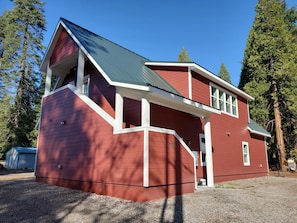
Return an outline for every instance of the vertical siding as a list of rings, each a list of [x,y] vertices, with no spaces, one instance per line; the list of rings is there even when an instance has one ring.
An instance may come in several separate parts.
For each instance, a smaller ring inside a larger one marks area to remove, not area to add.
[[[143,132],[113,135],[113,130],[111,126],[69,90],[65,89],[43,99],[42,117],[40,125],[39,145],[38,158],[36,170],[36,176],[39,178],[59,179],[59,181],[67,180],[85,182],[119,184],[142,186],[143,158]],[[60,124],[61,120],[65,122],[65,126]],[[58,168],[60,164],[62,168]]]
[[[188,68],[182,67],[163,67],[151,66],[150,68],[154,70],[156,72],[163,78],[172,86],[182,95],[185,97],[189,98],[188,78]]]
[[[78,47],[77,45],[68,34],[64,29],[61,33],[54,50],[51,56],[50,61],[50,66],[52,66],[54,65],[65,58],[73,53],[78,51]]]

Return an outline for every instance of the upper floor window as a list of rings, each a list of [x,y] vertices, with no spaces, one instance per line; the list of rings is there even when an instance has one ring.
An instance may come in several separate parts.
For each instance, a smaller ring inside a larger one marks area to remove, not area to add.
[[[237,117],[238,115],[238,111],[237,100],[236,96],[234,96],[226,91],[216,86],[212,85],[211,86],[211,106],[220,110],[226,113]]]

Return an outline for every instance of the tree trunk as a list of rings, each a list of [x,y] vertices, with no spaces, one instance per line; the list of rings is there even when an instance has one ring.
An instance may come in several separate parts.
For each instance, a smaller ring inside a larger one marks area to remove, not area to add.
[[[285,171],[286,157],[286,151],[284,143],[284,139],[283,135],[281,119],[281,114],[279,109],[278,90],[277,85],[275,80],[273,80],[272,83],[273,87],[274,101],[274,107],[275,125],[276,137],[277,143],[277,147],[279,154],[280,169],[281,171]]]

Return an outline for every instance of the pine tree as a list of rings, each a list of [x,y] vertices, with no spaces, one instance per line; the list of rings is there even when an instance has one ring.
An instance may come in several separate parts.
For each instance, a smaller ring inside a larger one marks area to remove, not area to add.
[[[179,55],[178,56],[178,62],[192,62],[192,61],[188,55],[188,54],[185,48],[182,48],[182,49]]]
[[[231,79],[231,77],[227,69],[224,64],[225,63],[222,63],[218,74],[218,77],[222,78],[222,79],[231,84],[232,84]]]
[[[297,81],[296,77],[297,69],[296,61],[297,55],[296,56],[297,48],[295,38],[289,28],[286,18],[286,7],[285,3],[279,0],[259,0],[256,9],[257,13],[252,27],[249,34],[243,60],[242,70],[240,79],[239,88],[243,89],[256,99],[250,105],[252,118],[270,131],[273,135],[272,140],[271,147],[277,149],[280,160],[281,170],[285,169],[285,161],[292,147],[288,142],[292,136],[288,135],[288,128],[293,129],[293,134],[296,134],[296,123],[294,127],[292,123],[296,122],[297,112],[296,104],[297,86]]]
[[[40,63],[44,47],[42,44],[43,38],[43,33],[45,30],[44,3],[38,0],[13,0],[14,4],[14,8],[10,11],[6,11],[0,18],[0,25],[2,29],[0,32],[0,50],[2,53],[0,60],[0,69],[1,75],[5,80],[7,89],[12,89],[16,91],[10,95],[14,95],[14,101],[9,112],[9,119],[7,124],[8,130],[8,138],[9,145],[32,146],[33,139],[32,132],[36,123],[36,99],[40,96],[37,90],[41,81],[41,75],[38,68]]]

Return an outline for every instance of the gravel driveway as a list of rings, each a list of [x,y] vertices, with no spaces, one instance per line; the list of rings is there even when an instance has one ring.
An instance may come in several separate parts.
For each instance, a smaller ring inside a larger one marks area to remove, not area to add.
[[[30,222],[122,222],[192,222],[196,223],[211,222],[278,222],[283,222],[290,223],[297,222],[297,179],[284,177],[265,177],[245,180],[233,181],[225,183],[217,184],[215,189],[207,190],[203,190],[196,193],[143,203],[136,203],[127,201],[69,189],[34,182],[33,173],[25,173],[26,177],[17,179],[9,180],[0,175],[0,222],[17,222],[21,223]]]

